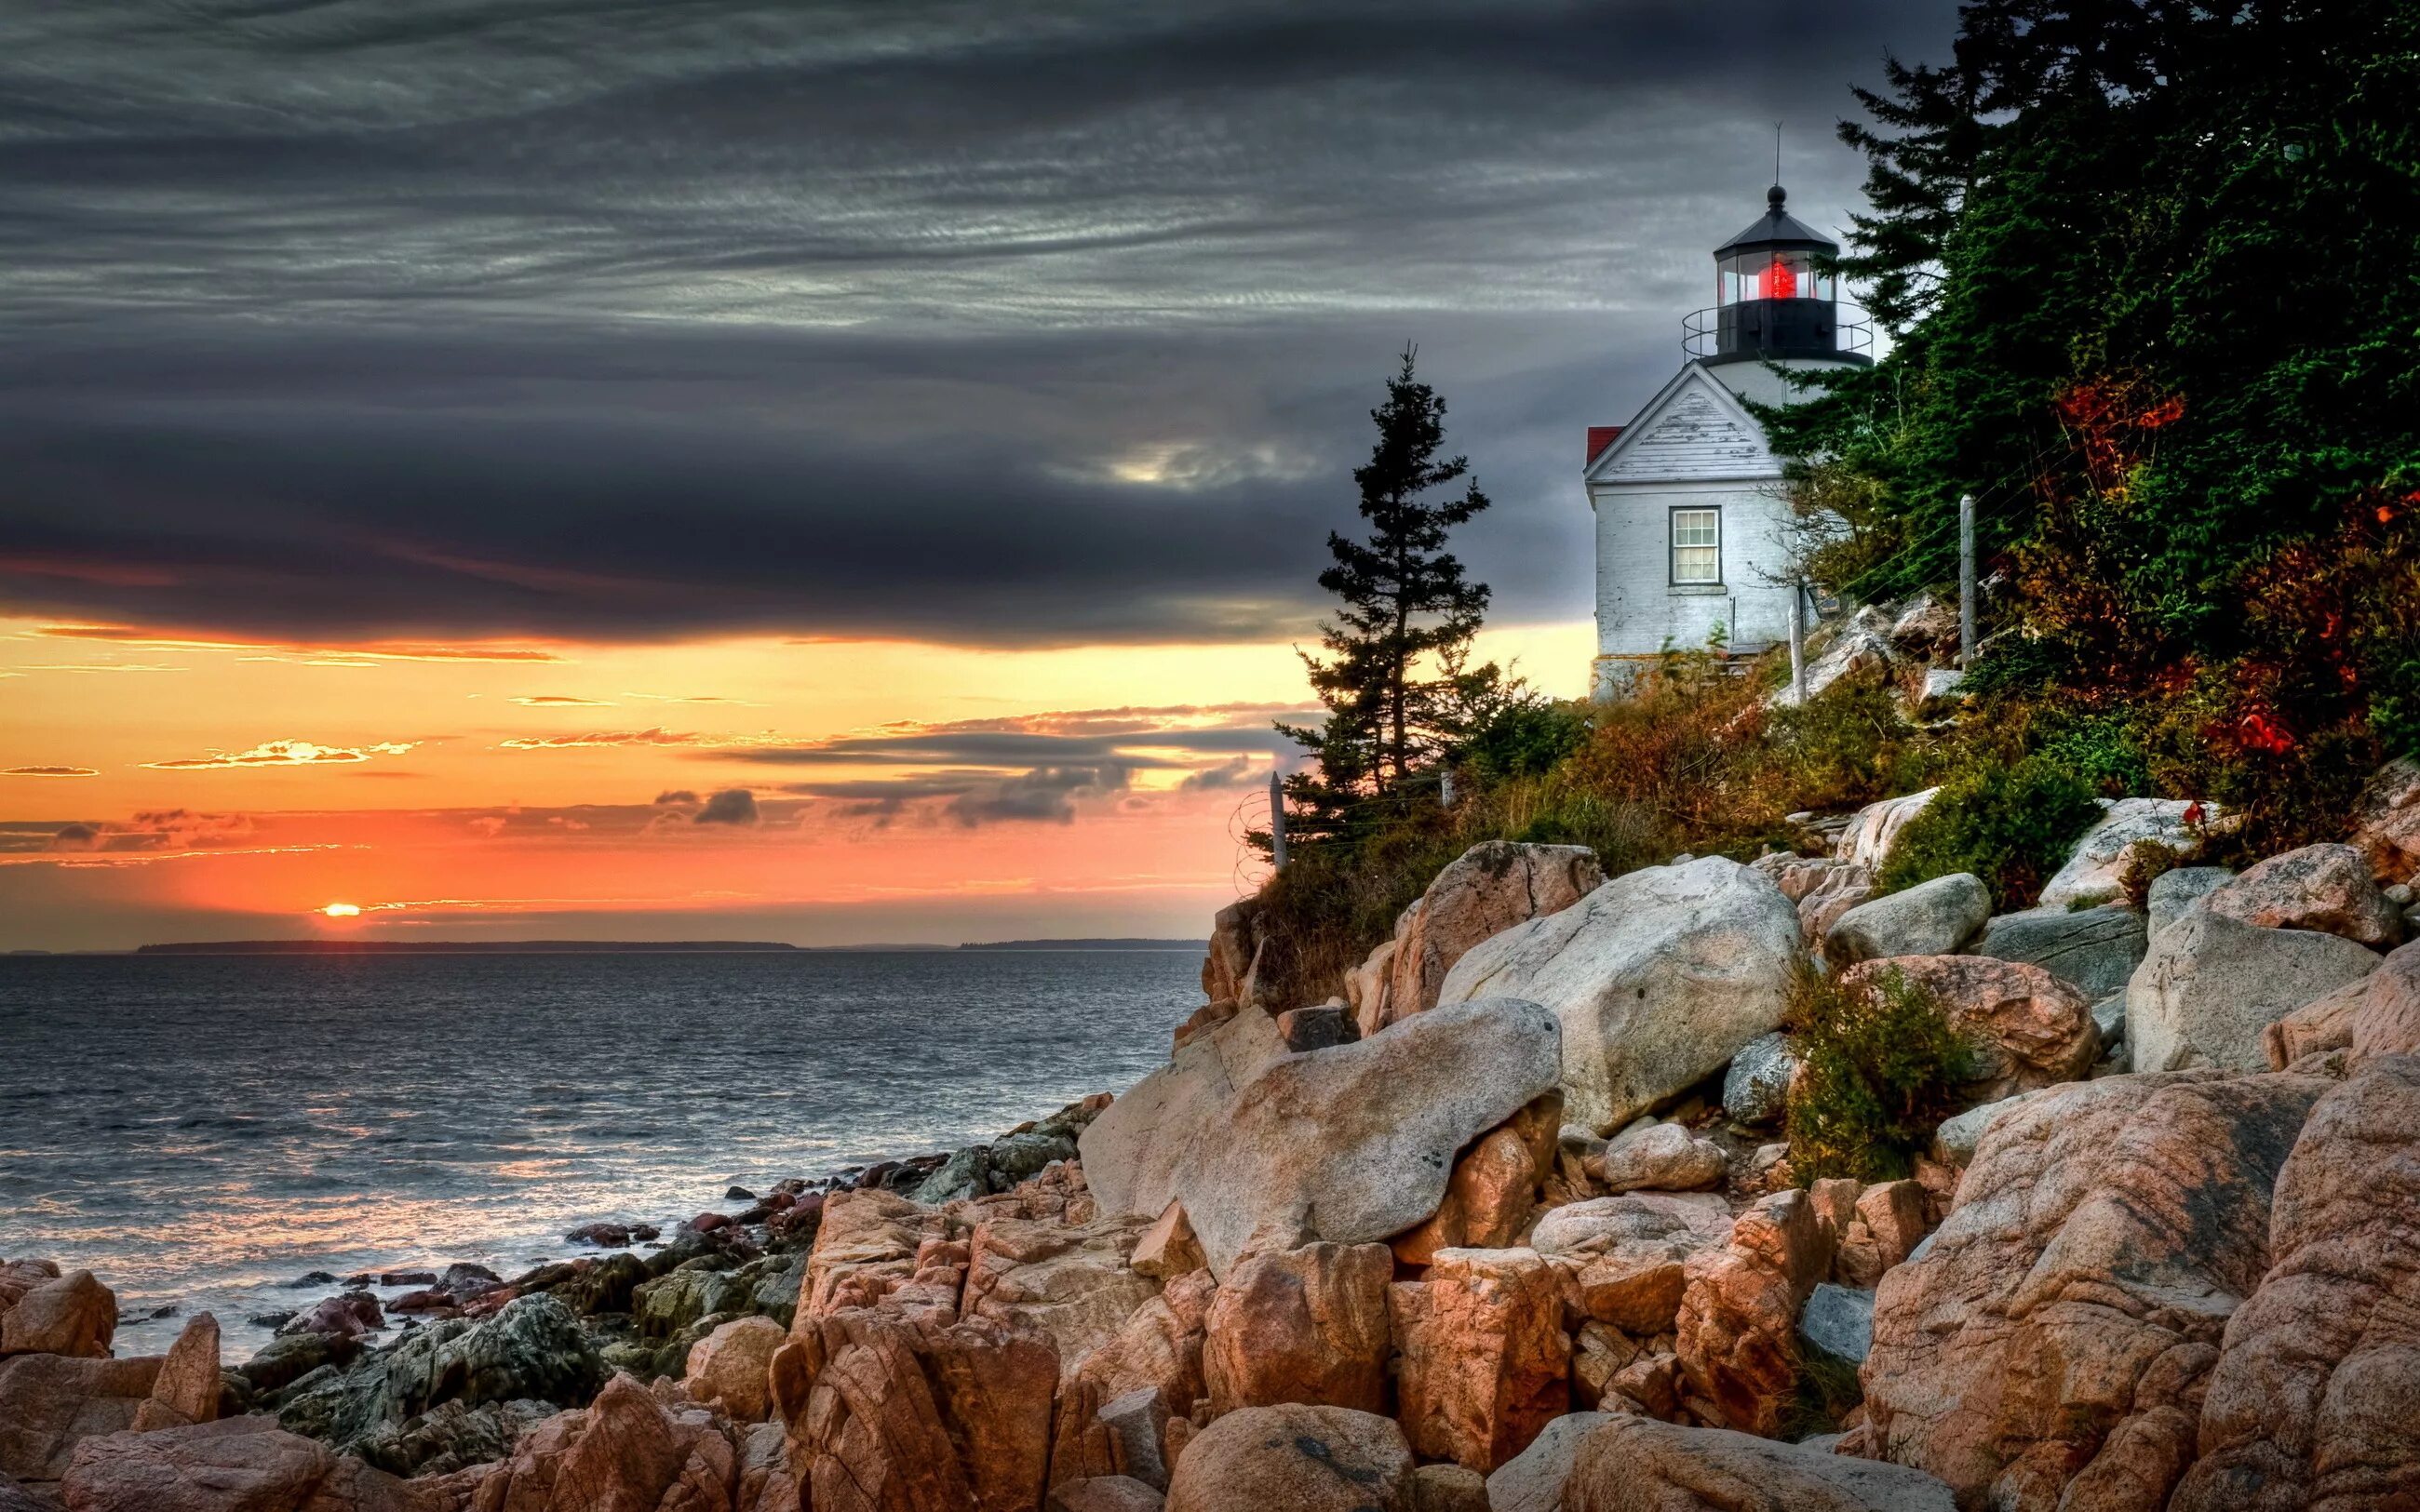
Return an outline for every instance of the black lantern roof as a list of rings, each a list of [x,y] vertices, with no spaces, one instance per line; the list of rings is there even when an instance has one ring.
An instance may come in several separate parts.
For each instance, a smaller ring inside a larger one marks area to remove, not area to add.
[[[1784,251],[1798,251],[1837,255],[1838,243],[1823,238],[1785,212],[1786,191],[1777,184],[1769,189],[1767,196],[1768,209],[1764,215],[1714,251],[1717,259],[1733,254]]]

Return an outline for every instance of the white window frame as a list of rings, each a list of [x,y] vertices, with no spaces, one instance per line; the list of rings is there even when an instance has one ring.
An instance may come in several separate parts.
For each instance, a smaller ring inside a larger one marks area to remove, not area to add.
[[[1690,504],[1668,506],[1668,584],[1674,588],[1721,587],[1724,583],[1722,559],[1723,511],[1720,505]],[[1701,578],[1683,578],[1680,569],[1680,552],[1683,549],[1712,549],[1713,576]],[[1683,515],[1710,517],[1713,526],[1712,542],[1690,542],[1685,548],[1679,538],[1680,523]]]

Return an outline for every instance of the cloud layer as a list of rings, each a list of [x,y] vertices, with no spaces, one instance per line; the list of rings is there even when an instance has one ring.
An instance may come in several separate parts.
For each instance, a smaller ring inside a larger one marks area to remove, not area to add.
[[[0,24],[0,603],[62,618],[302,643],[566,637],[636,639],[738,630],[1016,644],[1269,638],[1307,627],[1324,531],[1343,519],[1378,381],[1406,338],[1451,400],[1451,431],[1498,501],[1467,550],[1512,616],[1584,612],[1586,516],[1573,482],[1580,425],[1622,417],[1671,368],[1677,316],[1704,300],[1705,251],[1759,209],[1773,118],[1792,121],[1784,173],[1808,220],[1836,223],[1858,172],[1826,130],[1886,46],[1936,54],[1951,23],[1947,0],[1401,4],[1334,0],[931,5],[329,0],[302,5],[154,3],[13,8]]]

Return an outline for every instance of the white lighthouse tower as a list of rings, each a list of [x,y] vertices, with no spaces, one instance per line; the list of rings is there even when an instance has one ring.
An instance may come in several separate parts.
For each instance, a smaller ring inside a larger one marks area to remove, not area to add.
[[[1772,406],[1795,397],[1777,371],[1870,363],[1870,326],[1838,300],[1837,278],[1814,265],[1839,249],[1786,213],[1783,188],[1768,191],[1766,214],[1714,251],[1716,302],[1683,318],[1683,366],[1625,425],[1589,428],[1584,482],[1596,518],[1598,651],[1591,684],[1599,698],[1618,692],[1666,648],[1701,647],[1718,629],[1735,653],[1754,654],[1787,637],[1792,584],[1787,581],[1789,509],[1780,495],[1782,467],[1741,396]]]

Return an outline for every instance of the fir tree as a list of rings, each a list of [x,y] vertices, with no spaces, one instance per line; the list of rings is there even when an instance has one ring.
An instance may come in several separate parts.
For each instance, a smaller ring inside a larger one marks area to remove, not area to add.
[[[1498,685],[1497,668],[1467,668],[1467,654],[1491,595],[1487,586],[1467,580],[1463,563],[1446,548],[1449,532],[1490,506],[1461,456],[1441,459],[1445,401],[1415,374],[1415,351],[1407,347],[1384,403],[1371,413],[1379,432],[1370,461],[1354,472],[1369,533],[1363,541],[1330,533],[1331,564],[1318,580],[1342,606],[1321,629],[1325,656],[1303,653],[1310,679],[1328,716],[1322,726],[1278,726],[1316,756],[1319,770],[1289,779],[1290,830],[1310,839],[1352,834],[1402,802],[1413,775],[1449,750],[1468,725],[1472,703]],[[1460,481],[1459,492],[1437,493]]]

